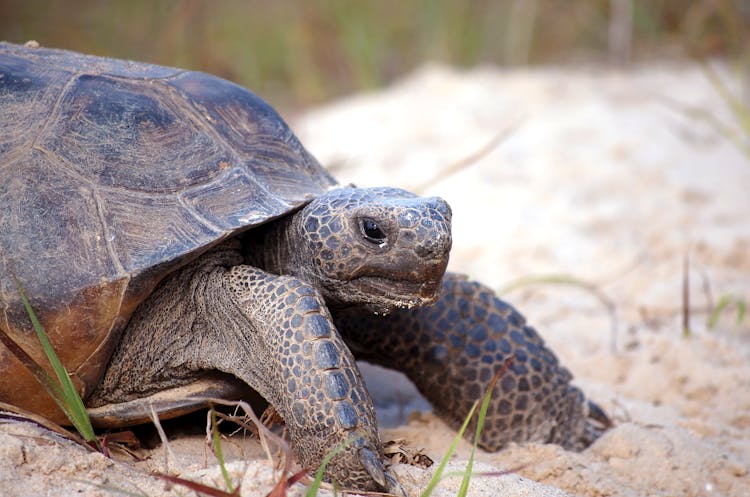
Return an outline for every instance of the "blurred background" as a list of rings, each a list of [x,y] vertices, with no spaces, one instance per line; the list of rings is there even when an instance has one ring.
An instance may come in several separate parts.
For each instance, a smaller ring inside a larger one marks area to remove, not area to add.
[[[385,0],[367,2],[348,0],[233,0],[215,1],[187,0],[0,0],[0,39],[20,43],[34,39],[42,45],[201,70],[216,74],[247,86],[284,111],[299,110],[341,95],[379,87],[427,62],[441,62],[462,68],[487,63],[501,66],[555,64],[624,64],[649,60],[722,57],[748,65],[750,13],[750,0]]]

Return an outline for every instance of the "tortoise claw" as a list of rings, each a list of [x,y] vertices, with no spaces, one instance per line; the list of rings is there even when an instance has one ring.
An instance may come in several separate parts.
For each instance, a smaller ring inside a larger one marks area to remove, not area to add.
[[[386,488],[386,479],[384,469],[381,461],[373,451],[367,448],[361,448],[359,451],[359,457],[360,461],[367,472],[381,487]]]
[[[388,493],[400,497],[406,497],[404,490],[395,478],[389,472],[385,471],[383,464],[378,456],[370,448],[361,448],[359,451],[359,460],[367,472],[378,485]]]
[[[588,403],[588,418],[598,423],[603,429],[602,431],[609,428],[613,427],[613,423],[603,409],[597,404],[589,400]]]
[[[387,482],[384,487],[388,493],[400,497],[407,497],[405,492],[399,483],[390,473],[386,473],[385,475]]]

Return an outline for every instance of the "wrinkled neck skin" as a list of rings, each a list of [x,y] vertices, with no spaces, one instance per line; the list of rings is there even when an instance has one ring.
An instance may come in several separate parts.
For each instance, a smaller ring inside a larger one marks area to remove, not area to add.
[[[294,216],[289,216],[273,221],[265,225],[255,228],[243,237],[242,246],[246,264],[258,267],[270,273],[279,275],[288,274],[288,269],[291,265],[291,258],[293,251],[293,237],[288,236],[288,231],[291,227]]]
[[[320,286],[315,276],[310,274],[309,261],[312,256],[305,243],[302,243],[301,210],[292,215],[282,218],[250,231],[243,241],[243,250],[246,263],[273,274],[295,276],[317,288]],[[329,297],[324,292],[327,302]]]

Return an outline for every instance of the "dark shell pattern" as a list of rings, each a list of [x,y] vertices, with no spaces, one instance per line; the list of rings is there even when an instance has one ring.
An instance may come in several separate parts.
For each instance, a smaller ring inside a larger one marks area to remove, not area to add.
[[[83,55],[70,52],[0,43],[0,282],[0,325],[22,344],[31,345],[31,326],[20,304],[13,274],[25,289],[70,371],[75,371],[82,390],[96,382],[114,343],[131,312],[164,276],[235,233],[283,216],[336,185],[334,180],[302,146],[275,110],[247,89],[211,75],[146,64]],[[0,397],[13,398],[24,393],[23,382],[11,387],[0,380]],[[15,360],[0,346],[0,372],[7,374]]]

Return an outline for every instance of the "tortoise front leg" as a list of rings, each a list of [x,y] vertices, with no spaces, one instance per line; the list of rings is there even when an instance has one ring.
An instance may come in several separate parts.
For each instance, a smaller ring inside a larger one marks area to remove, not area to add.
[[[177,388],[193,382],[207,372],[219,371],[233,375],[263,395],[285,419],[293,449],[303,467],[316,469],[328,453],[346,440],[350,444],[327,465],[326,477],[346,487],[361,490],[384,490],[399,494],[398,482],[385,470],[372,402],[362,380],[354,359],[335,328],[322,298],[314,288],[296,278],[273,275],[251,266],[231,266],[242,259],[230,251],[218,250],[166,279],[135,314],[98,390],[90,401],[94,404],[133,402],[133,398],[145,399],[167,388]]]
[[[224,365],[223,370],[242,378],[252,376],[248,383],[259,391],[285,419],[295,449],[302,466],[315,469],[327,454],[340,444],[348,442],[348,446],[333,458],[326,470],[326,476],[346,487],[361,490],[385,490],[395,494],[403,493],[396,481],[383,467],[383,458],[372,401],[362,379],[354,358],[334,326],[322,297],[313,287],[294,277],[272,275],[251,266],[236,266],[224,275],[225,286],[232,294],[237,305],[256,327],[260,338],[252,349],[263,349],[251,361],[264,366],[246,373],[241,365]]]
[[[334,320],[356,357],[404,372],[433,405],[436,413],[454,427],[459,427],[476,401],[481,399],[495,373],[509,356],[514,356],[511,365],[501,376],[493,391],[480,443],[487,450],[496,451],[510,442],[536,441],[557,443],[571,449],[582,449],[596,438],[608,421],[601,409],[585,400],[581,391],[570,383],[572,376],[558,361],[534,329],[526,325],[524,317],[512,307],[498,298],[490,288],[459,275],[447,273],[444,279],[441,296],[435,304],[425,308],[397,310],[383,317],[351,309],[335,312]],[[472,427],[466,432],[470,437],[475,432]],[[596,423],[590,416],[599,417]]]

